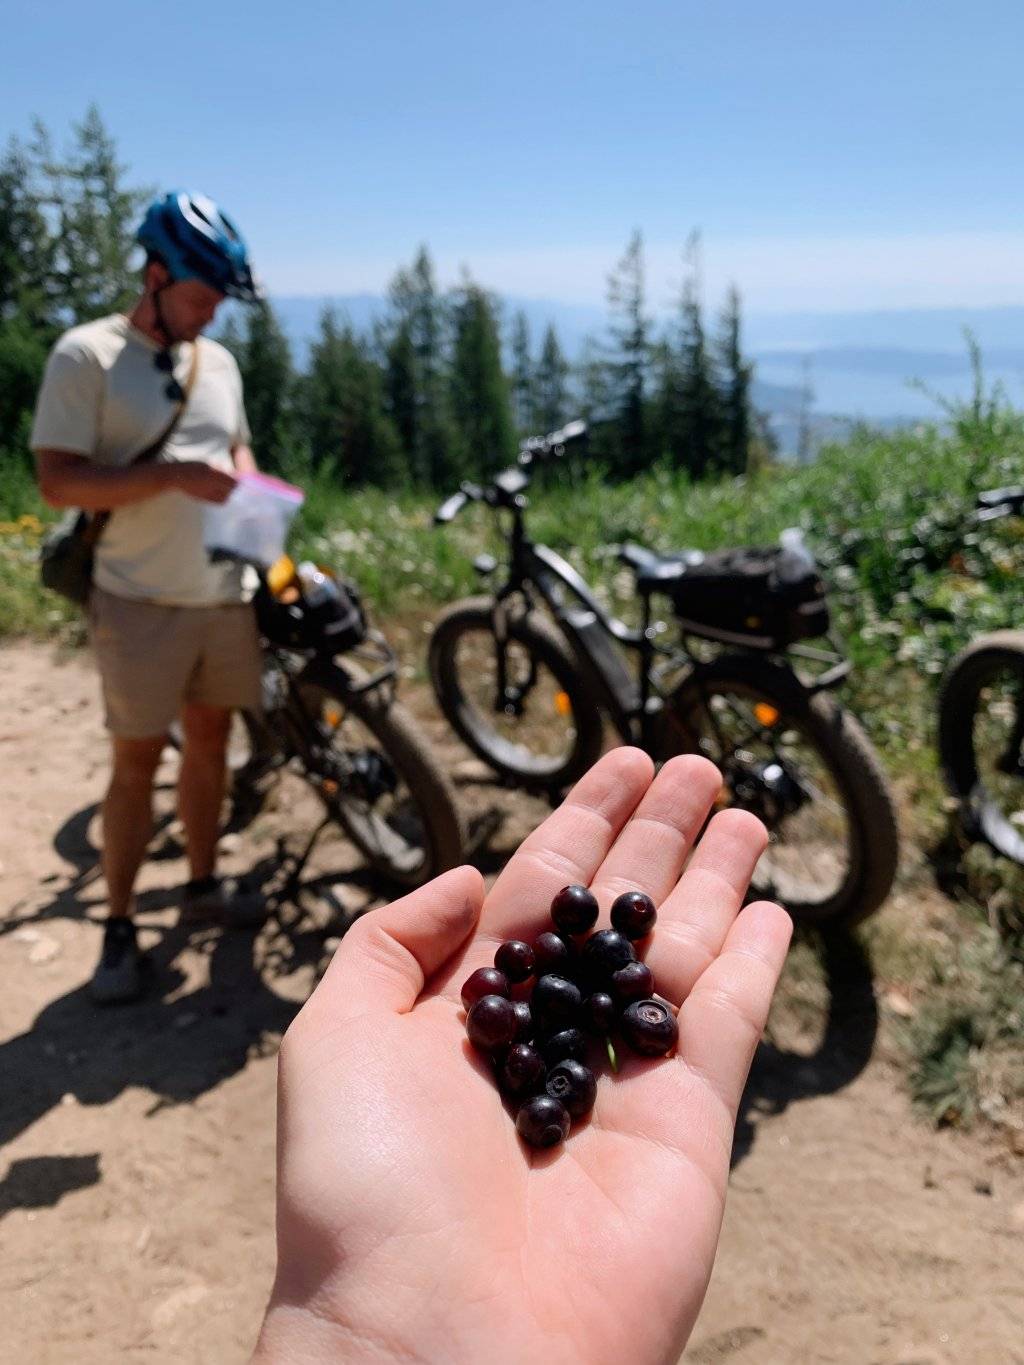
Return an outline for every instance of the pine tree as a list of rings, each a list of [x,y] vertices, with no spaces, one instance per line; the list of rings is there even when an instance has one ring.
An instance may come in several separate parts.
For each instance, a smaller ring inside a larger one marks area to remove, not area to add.
[[[452,411],[460,438],[460,448],[466,452],[468,471],[477,474],[493,473],[514,459],[516,445],[507,381],[502,370],[499,330],[493,304],[484,290],[467,281],[457,295],[453,310],[454,340],[451,374]]]
[[[48,335],[33,324],[30,317],[19,313],[0,320],[0,457],[6,451],[28,455],[28,432],[32,410],[45,363],[48,349]]]
[[[118,162],[115,145],[94,104],[81,124],[75,126],[75,141],[69,156],[62,161],[53,156],[45,129],[37,124],[36,148],[48,185],[46,200],[55,220],[55,290],[58,303],[75,322],[84,321],[128,306],[138,289],[132,258],[135,250],[134,232],[144,204],[152,192],[124,187],[125,167]]]
[[[48,228],[38,187],[36,169],[28,152],[17,139],[11,138],[0,164],[0,320],[18,317],[33,327],[46,330],[52,336],[57,322],[50,299],[54,244]]]
[[[679,454],[686,442],[683,408],[682,373],[679,353],[673,346],[669,336],[662,336],[651,347],[651,366],[652,398],[649,409],[649,438],[653,458],[682,468],[682,461]]]
[[[739,474],[746,472],[751,438],[751,414],[750,391],[753,368],[743,357],[741,343],[740,300],[736,286],[731,286],[722,318],[719,345],[719,364],[723,376],[722,387],[723,413],[722,466],[728,472]]]
[[[613,472],[620,477],[628,478],[645,469],[649,462],[646,404],[646,385],[650,359],[649,322],[645,312],[644,272],[642,234],[635,231],[616,269],[609,278],[608,299],[611,316],[610,333],[612,344],[610,367],[613,388],[617,436]]]
[[[588,454],[592,464],[608,470],[615,468],[620,453],[619,432],[616,409],[617,391],[614,374],[603,344],[589,336],[584,343],[578,367],[582,415],[588,426]]]
[[[673,456],[695,480],[703,477],[721,464],[723,429],[721,404],[705,334],[700,281],[699,237],[696,233],[691,236],[687,251],[688,272],[682,293],[679,337],[679,407],[672,415],[669,440]]]
[[[419,415],[417,403],[417,372],[415,348],[413,344],[410,323],[403,318],[395,327],[390,339],[385,342],[384,393],[384,408],[397,434],[411,480],[417,485],[424,486],[429,483],[429,474],[419,436]]]
[[[333,465],[347,484],[395,485],[404,474],[399,438],[392,421],[384,414],[381,372],[366,348],[348,326],[340,327],[333,311],[327,308],[321,316],[319,336],[311,348],[309,367],[302,385],[303,424],[314,463]]]
[[[48,347],[56,332],[56,321],[49,300],[49,281],[52,259],[52,243],[34,181],[34,168],[26,150],[12,137],[0,163],[0,452],[16,452],[27,457],[27,440],[31,411],[44,366]]]
[[[547,433],[561,426],[569,418],[568,405],[569,400],[568,383],[570,368],[562,352],[554,325],[548,324],[534,378],[536,423],[541,433]]]
[[[511,397],[513,414],[516,427],[521,437],[532,433],[535,422],[535,397],[534,393],[535,375],[531,351],[528,319],[521,309],[514,315],[511,334]]]
[[[465,459],[451,415],[447,378],[447,312],[436,288],[431,260],[425,247],[420,249],[411,269],[399,271],[390,288],[391,313],[386,342],[386,385],[387,407],[402,440],[410,473],[416,482],[435,488],[446,488],[464,472]]]
[[[294,378],[289,345],[270,304],[264,301],[248,309],[245,337],[238,360],[242,378],[246,410],[252,433],[252,446],[258,462],[267,468],[279,468],[295,440],[296,432],[293,412]]]

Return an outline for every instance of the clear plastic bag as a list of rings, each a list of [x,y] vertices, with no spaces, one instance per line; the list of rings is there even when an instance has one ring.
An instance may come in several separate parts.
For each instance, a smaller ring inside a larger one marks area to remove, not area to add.
[[[236,557],[268,567],[281,557],[290,525],[304,498],[302,490],[274,477],[262,474],[244,474],[239,476],[235,489],[224,504],[209,504],[204,510],[204,543],[210,554]]]

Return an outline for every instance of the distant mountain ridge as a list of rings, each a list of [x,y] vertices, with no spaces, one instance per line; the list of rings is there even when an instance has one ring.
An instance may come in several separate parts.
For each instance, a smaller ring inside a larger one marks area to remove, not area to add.
[[[1001,308],[959,308],[823,313],[751,313],[744,316],[745,347],[756,365],[755,403],[774,418],[785,450],[791,450],[795,416],[802,405],[805,385],[811,390],[815,427],[832,435],[851,421],[861,419],[886,425],[938,416],[938,409],[924,387],[948,398],[967,397],[971,381],[965,330],[970,332],[982,346],[987,380],[1001,383],[1010,400],[1024,402],[1024,306],[1011,305]],[[367,333],[387,314],[387,299],[370,293],[338,295],[273,297],[274,308],[302,365],[324,308],[330,306],[359,333]],[[607,327],[607,311],[600,306],[499,295],[505,328],[518,310],[527,316],[535,350],[539,350],[545,328],[553,322],[563,349],[571,361],[579,358],[588,337],[600,337]],[[663,313],[654,318],[656,327],[671,320]],[[713,326],[714,307],[708,307],[708,326]]]

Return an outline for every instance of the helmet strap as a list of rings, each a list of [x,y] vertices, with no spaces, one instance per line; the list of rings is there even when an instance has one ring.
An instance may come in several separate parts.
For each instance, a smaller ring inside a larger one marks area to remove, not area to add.
[[[177,339],[173,336],[167,324],[163,311],[160,299],[161,294],[169,285],[165,283],[153,291],[151,296],[153,303],[156,327],[163,336],[165,347],[169,348]]]

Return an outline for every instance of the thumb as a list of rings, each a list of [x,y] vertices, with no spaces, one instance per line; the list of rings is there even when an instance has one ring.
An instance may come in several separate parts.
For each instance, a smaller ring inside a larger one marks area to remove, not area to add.
[[[458,950],[476,926],[485,894],[481,874],[470,866],[461,866],[441,875],[391,905],[363,914],[345,935],[323,979],[309,1003],[317,999],[337,1019],[378,1011],[405,1013],[413,1007],[427,980]]]

